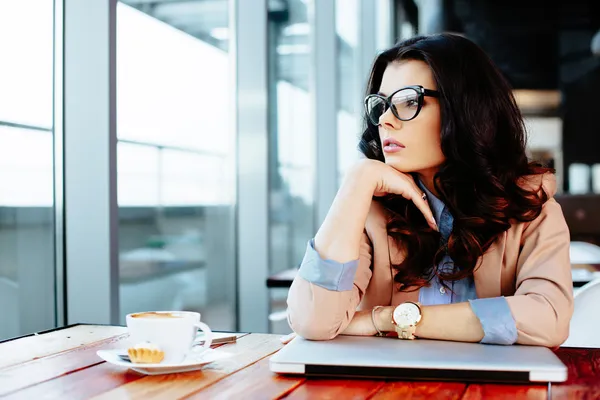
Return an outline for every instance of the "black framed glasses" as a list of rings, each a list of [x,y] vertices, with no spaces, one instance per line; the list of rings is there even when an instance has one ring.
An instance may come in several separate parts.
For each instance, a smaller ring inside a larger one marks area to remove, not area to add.
[[[395,117],[402,121],[409,121],[415,118],[419,113],[423,104],[423,98],[427,96],[436,98],[440,96],[438,91],[426,89],[421,86],[416,85],[402,88],[394,92],[387,98],[378,94],[372,94],[367,96],[364,101],[365,109],[369,122],[375,126],[379,125],[379,118],[390,108]]]

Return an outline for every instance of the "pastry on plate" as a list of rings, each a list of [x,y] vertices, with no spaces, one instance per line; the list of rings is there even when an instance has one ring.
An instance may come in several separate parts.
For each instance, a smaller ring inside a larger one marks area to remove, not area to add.
[[[130,359],[132,363],[141,364],[151,364],[160,363],[164,358],[164,353],[157,345],[150,343],[140,343],[135,346],[128,349],[128,354]]]

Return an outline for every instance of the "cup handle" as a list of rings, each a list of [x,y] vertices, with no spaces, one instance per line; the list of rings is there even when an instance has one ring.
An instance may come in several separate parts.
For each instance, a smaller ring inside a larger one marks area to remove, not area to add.
[[[203,347],[205,350],[210,348],[213,338],[213,334],[211,330],[208,325],[202,322],[195,323],[195,327],[198,328],[204,332],[204,342]]]

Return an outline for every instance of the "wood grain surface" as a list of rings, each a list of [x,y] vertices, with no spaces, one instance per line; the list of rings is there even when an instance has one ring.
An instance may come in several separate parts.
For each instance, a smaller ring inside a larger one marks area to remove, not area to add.
[[[78,325],[71,328],[49,332],[44,334],[28,336],[20,339],[8,341],[0,344],[0,369],[24,362],[76,348],[85,345],[126,333],[127,328],[119,326],[104,326]]]
[[[372,399],[376,400],[391,399],[514,399],[546,400],[549,394],[547,385],[473,384],[458,382],[414,382],[360,379],[322,379],[299,376],[282,376],[271,373],[269,369],[269,357],[282,347],[279,335],[257,334],[240,334],[236,343],[221,345],[221,349],[232,353],[232,357],[209,364],[201,370],[185,373],[156,376],[147,376],[104,362],[96,354],[96,350],[122,348],[127,341],[127,336],[123,327],[96,327],[83,325],[41,335],[28,337],[0,344],[0,397],[10,399],[219,399]],[[555,352],[569,369],[569,379],[565,383],[552,385],[550,393],[552,399],[600,399],[600,349],[579,349],[563,348]]]

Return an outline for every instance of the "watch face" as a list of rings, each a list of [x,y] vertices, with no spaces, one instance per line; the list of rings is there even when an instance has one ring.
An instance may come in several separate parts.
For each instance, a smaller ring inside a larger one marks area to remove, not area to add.
[[[404,326],[415,325],[418,321],[420,316],[420,312],[419,308],[416,304],[412,303],[405,303],[400,305],[394,310],[393,314],[393,318],[395,323],[400,326]]]

